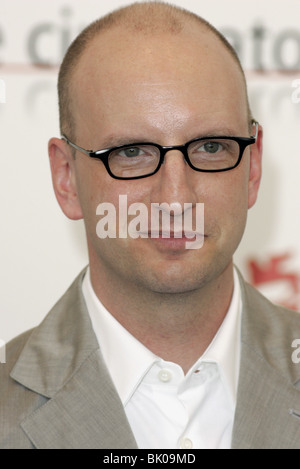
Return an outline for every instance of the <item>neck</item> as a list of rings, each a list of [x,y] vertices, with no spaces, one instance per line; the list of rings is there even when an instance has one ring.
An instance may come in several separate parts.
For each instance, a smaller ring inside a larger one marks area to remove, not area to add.
[[[98,272],[91,268],[91,281],[96,294],[108,311],[138,340],[156,355],[167,361],[171,361],[180,365],[186,373],[197,359],[202,355],[213,339],[224,319],[230,304],[233,288],[233,269],[231,264],[218,278],[197,290],[183,293],[158,293],[147,290],[143,291],[135,285],[120,285],[112,291],[103,287],[103,280],[99,281]]]

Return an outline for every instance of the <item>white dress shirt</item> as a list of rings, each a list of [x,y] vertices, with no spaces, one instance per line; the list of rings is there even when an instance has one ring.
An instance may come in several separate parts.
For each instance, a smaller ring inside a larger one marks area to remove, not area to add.
[[[105,308],[96,296],[91,284],[89,271],[87,271],[82,285],[83,293],[102,355],[123,405],[126,414],[139,448],[150,449],[230,449],[237,389],[240,352],[240,336],[241,298],[239,282],[236,272],[234,272],[234,292],[228,312],[219,330],[208,348],[185,375],[179,364],[165,361],[154,354],[127,331]]]

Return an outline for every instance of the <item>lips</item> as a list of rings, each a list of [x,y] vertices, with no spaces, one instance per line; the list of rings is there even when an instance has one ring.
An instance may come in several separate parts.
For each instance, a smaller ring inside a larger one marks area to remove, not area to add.
[[[163,231],[155,231],[141,232],[137,231],[137,235],[138,233],[141,237],[148,238],[152,238],[173,239],[187,239],[191,240],[197,236],[203,236],[202,234],[193,232],[185,232],[180,231],[176,232],[171,231],[167,231],[161,230]]]
[[[137,232],[137,237],[148,238],[161,250],[181,251],[193,249],[198,249],[202,247],[204,242],[205,236],[199,233],[191,232],[184,232],[180,231],[176,232],[172,231],[166,231],[162,230],[162,231]]]

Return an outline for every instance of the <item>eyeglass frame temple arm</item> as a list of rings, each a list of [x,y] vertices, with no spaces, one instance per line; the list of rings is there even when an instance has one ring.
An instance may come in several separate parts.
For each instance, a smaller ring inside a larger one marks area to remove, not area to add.
[[[89,156],[92,155],[90,154],[95,152],[87,150],[73,143],[64,135],[62,135],[61,138],[63,140],[72,147],[77,150],[84,153],[85,154]]]
[[[251,122],[253,126],[254,125],[255,125],[256,131],[255,130],[255,135],[251,136],[251,138],[254,138],[256,142],[257,139],[259,126],[259,122],[254,119],[253,118]]]

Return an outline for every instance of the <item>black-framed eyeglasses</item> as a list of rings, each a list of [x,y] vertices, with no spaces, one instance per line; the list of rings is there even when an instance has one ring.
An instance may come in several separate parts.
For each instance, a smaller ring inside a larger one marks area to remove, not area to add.
[[[190,141],[182,145],[172,146],[162,146],[158,144],[150,142],[140,142],[103,149],[97,151],[87,150],[73,143],[63,134],[61,138],[68,144],[75,149],[93,158],[101,160],[111,177],[124,180],[137,179],[148,177],[156,173],[160,168],[164,160],[166,153],[172,150],[179,150],[184,156],[185,160],[190,167],[196,171],[213,173],[227,171],[233,169],[239,165],[246,147],[255,143],[257,138],[258,130],[258,122],[252,121],[256,128],[255,135],[248,137],[213,136],[197,138]]]

